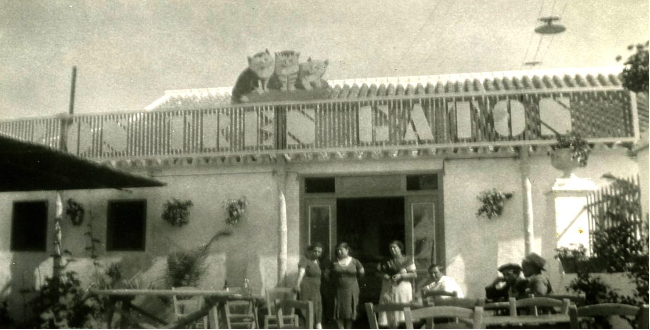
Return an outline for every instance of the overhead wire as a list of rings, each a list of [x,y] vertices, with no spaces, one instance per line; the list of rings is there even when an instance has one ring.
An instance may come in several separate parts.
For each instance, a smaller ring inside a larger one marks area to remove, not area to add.
[[[434,53],[430,52],[429,53],[424,59],[420,61],[416,67],[419,70],[421,66],[427,62],[431,57],[433,54]],[[443,24],[443,30],[438,33],[437,34],[441,36],[444,36],[447,28],[448,28],[449,24],[445,24],[444,26]],[[451,7],[448,7],[445,12],[445,13],[448,12]],[[452,6],[456,3],[455,2],[456,1],[451,2],[451,6]]]
[[[553,42],[554,38],[555,35],[552,35],[551,39],[547,47],[545,52],[540,61],[544,62],[543,61],[546,57],[548,53]],[[565,0],[565,3],[558,17],[561,18],[562,18],[568,4],[569,0]]]
[[[526,52],[521,62],[522,63],[521,67],[523,68],[525,66],[526,60],[528,57],[530,46],[535,35],[535,33],[534,29],[538,21],[540,17],[541,19],[541,14],[543,10],[545,4],[545,0],[542,0],[542,3],[536,19],[534,24],[533,25],[533,30],[530,37],[528,45],[526,49]]]
[[[436,10],[442,1],[443,0],[438,0],[432,8],[427,17],[418,30],[413,36],[410,41],[407,45],[402,52],[400,57],[398,58],[400,59],[404,58],[404,56],[409,50],[422,30],[431,20],[436,13]]]

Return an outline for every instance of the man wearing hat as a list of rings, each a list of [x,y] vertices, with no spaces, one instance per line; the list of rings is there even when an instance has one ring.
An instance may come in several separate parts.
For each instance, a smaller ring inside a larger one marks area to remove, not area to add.
[[[519,298],[524,296],[527,285],[528,284],[526,280],[520,277],[522,267],[514,263],[508,263],[501,266],[497,269],[501,272],[503,276],[498,277],[489,285],[485,287],[486,297],[488,300],[495,301],[508,301],[509,297]]]
[[[545,268],[546,260],[537,254],[535,253],[529,253],[522,261],[522,268],[524,275],[528,280],[528,284],[526,290],[526,294],[533,294],[536,296],[543,296],[552,293],[552,287],[550,281],[542,272]]]

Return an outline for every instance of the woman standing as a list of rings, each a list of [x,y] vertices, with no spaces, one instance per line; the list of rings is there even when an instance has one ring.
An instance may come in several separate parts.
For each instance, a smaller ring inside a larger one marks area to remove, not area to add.
[[[404,254],[404,246],[402,242],[396,240],[389,243],[389,250],[391,255],[391,259],[385,263],[379,265],[378,270],[383,277],[381,294],[379,303],[411,303],[413,299],[413,294],[412,279],[417,278],[416,268],[414,262]],[[404,323],[404,312],[393,312],[389,313],[381,312],[378,321],[381,325],[388,325],[397,326],[398,323]]]
[[[350,256],[350,248],[347,243],[343,242],[338,244],[336,251],[337,259],[332,265],[330,271],[336,288],[336,292],[334,308],[334,317],[339,328],[351,329],[353,320],[357,318],[357,307],[359,300],[359,290],[358,278],[362,277],[365,272],[361,263],[356,259]]]
[[[321,270],[318,258],[322,255],[323,248],[320,243],[316,243],[308,247],[306,257],[300,260],[298,265],[299,269],[299,274],[294,289],[298,293],[300,294],[300,300],[305,301],[311,301],[313,305],[315,326],[316,329],[322,329],[322,302],[320,290],[321,288]]]

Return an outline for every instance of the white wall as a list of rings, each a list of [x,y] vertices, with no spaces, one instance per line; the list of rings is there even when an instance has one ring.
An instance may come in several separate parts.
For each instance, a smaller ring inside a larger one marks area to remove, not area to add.
[[[468,296],[484,297],[484,287],[499,275],[497,269],[499,265],[509,262],[519,263],[525,255],[524,226],[521,174],[518,159],[457,159],[445,161],[444,188],[445,228],[447,275],[456,279]],[[544,155],[530,156],[530,180],[532,184],[534,223],[534,239],[533,250],[547,259],[548,275],[554,283],[559,283],[561,274],[557,262],[554,258],[556,245],[555,218],[551,189],[557,177],[561,176],[561,172],[554,169],[550,164],[550,158]],[[587,167],[577,169],[574,173],[580,177],[592,179],[597,186],[603,186],[609,184],[608,180],[601,179],[602,174],[609,173],[619,176],[628,176],[638,173],[638,167],[635,160],[627,157],[626,150],[601,150],[592,153]],[[475,214],[481,204],[476,198],[480,191],[496,188],[504,192],[515,191],[514,197],[506,202],[503,215],[497,219],[478,218]]]
[[[191,166],[154,170],[154,177],[169,184],[162,188],[143,188],[126,191],[108,190],[63,191],[64,200],[71,197],[81,202],[92,214],[95,236],[105,242],[106,209],[107,200],[147,198],[147,246],[145,252],[99,252],[104,260],[120,260],[126,264],[127,277],[140,271],[145,279],[152,280],[159,278],[165,266],[165,257],[170,251],[197,247],[205,243],[215,232],[227,228],[222,201],[244,195],[250,201],[245,221],[235,229],[232,237],[222,239],[213,248],[209,259],[210,269],[201,287],[221,288],[226,277],[231,286],[240,286],[244,277],[248,277],[254,290],[276,286],[278,239],[278,208],[275,175],[271,165],[246,165],[242,166],[203,167]],[[497,266],[507,262],[520,262],[524,255],[524,232],[522,190],[519,161],[513,158],[491,159],[435,159],[407,158],[376,160],[372,159],[302,163],[291,163],[287,166],[286,191],[288,222],[288,284],[293,283],[301,254],[299,232],[300,205],[298,176],[308,174],[378,174],[444,170],[443,185],[447,274],[456,279],[469,296],[484,296],[483,288],[497,275]],[[34,288],[51,269],[50,253],[13,253],[9,251],[12,202],[18,200],[48,199],[49,203],[48,251],[51,251],[55,198],[55,192],[4,193],[0,195],[0,234],[0,296],[9,295],[11,310],[16,319],[22,319],[22,298],[18,291],[22,287]],[[549,261],[549,274],[559,282],[559,270],[553,259],[555,244],[555,225],[550,190],[555,180],[561,173],[551,167],[549,158],[545,155],[531,157],[530,177],[533,187],[533,199],[535,240],[534,249]],[[627,157],[625,150],[593,152],[587,167],[576,170],[577,176],[592,178],[597,185],[608,184],[599,177],[606,172],[622,176],[637,174],[637,162]],[[93,270],[85,250],[87,238],[83,235],[90,217],[88,213],[82,227],[73,227],[67,218],[63,222],[64,247],[82,260],[70,265],[87,279]],[[503,215],[497,219],[477,218],[475,214],[480,205],[476,197],[480,191],[493,188],[515,192],[514,197],[508,201]],[[172,227],[160,219],[164,202],[173,197],[193,200],[189,225],[181,228]]]

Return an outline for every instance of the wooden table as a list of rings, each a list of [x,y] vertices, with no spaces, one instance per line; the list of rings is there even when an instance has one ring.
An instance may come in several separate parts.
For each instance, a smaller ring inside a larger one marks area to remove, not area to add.
[[[485,315],[483,318],[483,322],[486,327],[496,327],[519,326],[524,326],[522,327],[537,325],[564,324],[570,324],[570,318],[568,314],[552,314],[550,315],[545,315],[533,316],[529,315],[517,316],[499,316]]]
[[[132,309],[151,319],[164,325],[164,328],[181,328],[209,314],[209,319],[217,329],[219,325],[217,308],[219,304],[229,300],[252,300],[256,304],[263,300],[262,296],[258,294],[250,294],[236,293],[223,290],[202,290],[198,289],[194,290],[153,290],[131,289],[96,290],[90,289],[89,294],[106,296],[110,299],[106,309],[107,323],[107,327],[111,328],[112,322],[116,309],[116,302],[122,301],[120,327],[129,327],[130,318],[129,314]],[[187,315],[170,324],[154,315],[132,304],[131,301],[137,296],[154,296],[161,297],[166,296],[170,297],[175,295],[184,296],[203,296],[206,302],[200,310]],[[138,324],[142,327],[147,325]]]

